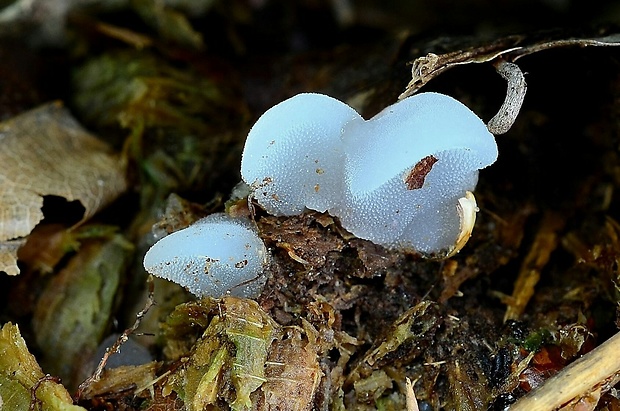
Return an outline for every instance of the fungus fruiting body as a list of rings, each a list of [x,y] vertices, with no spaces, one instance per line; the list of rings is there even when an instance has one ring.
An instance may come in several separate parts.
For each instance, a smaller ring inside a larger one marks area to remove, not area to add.
[[[288,99],[265,112],[252,128],[246,141],[241,166],[241,172],[245,181],[252,187],[255,197],[265,210],[274,215],[300,215],[306,208],[324,212],[334,207],[339,199],[333,194],[344,191],[343,167],[344,157],[342,138],[347,123],[364,120],[354,109],[331,97],[319,94],[305,93]]]
[[[431,256],[446,257],[460,250],[471,235],[477,210],[473,191],[477,183],[479,170],[493,163],[498,155],[495,139],[480,119],[464,105],[450,97],[435,93],[425,93],[406,98],[388,107],[371,119],[365,121],[353,108],[329,96],[308,93],[295,96],[273,107],[260,117],[249,133],[244,150],[241,167],[242,177],[252,190],[251,196],[268,212],[275,215],[298,215],[307,208],[338,217],[342,226],[356,236],[390,248],[414,251]],[[267,250],[250,221],[220,213],[209,216],[186,228],[161,239],[145,254],[144,265],[148,272],[178,283],[198,296],[221,296],[228,293],[244,297],[255,297],[264,285]]]
[[[435,93],[423,93],[403,100],[385,109],[372,119],[352,125],[344,136],[346,157],[345,172],[347,192],[338,215],[343,226],[357,236],[388,247],[409,249],[428,254],[451,250],[459,234],[460,219],[457,207],[459,199],[475,189],[478,177],[478,170],[493,163],[497,157],[497,148],[494,138],[480,119],[464,105],[451,97]]]
[[[402,100],[388,107],[371,119],[365,120],[352,108],[333,98],[317,94],[299,94],[271,108],[255,124],[249,134],[244,150],[241,170],[244,181],[252,187],[256,201],[269,212],[276,215],[299,214],[306,208],[329,213],[339,218],[342,226],[356,236],[390,248],[407,249],[429,255],[449,255],[463,246],[464,233],[473,226],[471,209],[475,220],[475,208],[468,207],[467,221],[463,221],[462,204],[470,204],[478,178],[478,170],[494,163],[498,154],[494,138],[479,117],[456,99],[437,93],[422,93]],[[325,177],[319,170],[329,174]]]
[[[153,245],[144,257],[144,267],[151,274],[176,282],[198,296],[211,296],[218,297],[228,294],[244,297],[253,297],[259,294],[265,281],[263,270],[266,263],[267,250],[249,220],[231,217],[219,212],[206,217],[186,228],[166,236]]]

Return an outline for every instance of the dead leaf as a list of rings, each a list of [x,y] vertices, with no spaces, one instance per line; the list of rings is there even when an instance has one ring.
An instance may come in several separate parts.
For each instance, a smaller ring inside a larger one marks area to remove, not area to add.
[[[265,382],[256,396],[256,409],[261,410],[271,410],[284,409],[294,411],[304,411],[312,409],[312,403],[323,375],[318,361],[317,352],[318,346],[305,337],[300,328],[290,327],[284,337],[274,341],[269,351],[269,356],[265,366]]]
[[[519,319],[535,292],[535,286],[539,282],[541,275],[543,269],[549,261],[551,253],[556,249],[558,241],[558,232],[564,227],[564,220],[556,214],[550,212],[545,214],[540,228],[535,237],[530,250],[524,260],[518,276],[515,282],[512,296],[506,300],[507,307],[503,322]]]
[[[156,371],[162,365],[155,361],[149,363],[138,365],[126,365],[104,370],[100,379],[94,382],[85,389],[81,396],[81,400],[89,400],[107,393],[114,393],[132,390],[135,396],[146,388],[150,388],[156,377]]]
[[[17,253],[20,247],[26,243],[26,239],[17,239],[13,240],[5,241],[0,241],[0,271],[3,271],[10,275],[15,275],[19,273],[19,269],[17,267]],[[15,272],[16,267],[17,271]]]
[[[44,217],[41,210],[44,196],[58,196],[70,201],[79,201],[85,209],[82,221],[87,219],[113,200],[126,189],[124,167],[106,144],[85,131],[60,103],[52,103],[20,115],[0,124],[0,162],[3,166],[0,172],[0,270],[12,276],[20,273],[16,261],[16,252],[23,240]]]

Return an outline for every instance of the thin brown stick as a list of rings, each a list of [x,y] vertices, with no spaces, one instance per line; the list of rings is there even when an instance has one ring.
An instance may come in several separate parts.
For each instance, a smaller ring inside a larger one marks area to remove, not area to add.
[[[565,368],[559,373],[545,382],[542,386],[528,394],[511,406],[510,411],[547,411],[556,409],[568,402],[587,393],[588,390],[620,372],[620,332],[593,350]]]
[[[416,93],[431,80],[449,69],[462,65],[477,63],[484,63],[499,60],[514,62],[521,57],[554,48],[576,46],[580,47],[595,46],[620,46],[620,34],[617,33],[597,38],[576,38],[560,40],[544,41],[533,44],[526,44],[527,38],[523,36],[510,36],[485,45],[439,55],[430,52],[425,56],[420,57],[411,62],[412,68],[412,78],[403,93],[399,96],[399,100],[403,99]]]
[[[133,325],[122,333],[111,347],[107,348],[94,373],[88,378],[80,384],[74,397],[74,401],[77,403],[80,399],[84,391],[92,384],[100,380],[109,357],[113,354],[119,351],[121,346],[127,341],[129,336],[134,333],[141,323],[142,320],[152,306],[155,304],[154,299],[154,284],[152,275],[149,275],[147,282],[148,286],[148,293],[147,300],[143,309],[136,314],[136,319]]]
[[[35,411],[38,409],[42,409],[42,402],[37,396],[37,392],[44,382],[51,381],[55,383],[60,384],[60,379],[57,377],[49,375],[51,374],[47,374],[39,379],[36,383],[31,389],[31,399],[29,407],[29,411]],[[4,409],[1,406],[0,409]]]

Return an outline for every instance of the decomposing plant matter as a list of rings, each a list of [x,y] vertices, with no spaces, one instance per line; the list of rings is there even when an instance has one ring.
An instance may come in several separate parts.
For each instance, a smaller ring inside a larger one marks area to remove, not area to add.
[[[3,76],[0,116],[5,119],[31,107],[46,107],[3,123],[5,207],[0,207],[0,228],[20,228],[0,243],[16,276],[0,276],[4,324],[0,337],[0,402],[7,410],[46,409],[52,401],[58,409],[179,410],[477,410],[531,407],[531,401],[566,410],[609,410],[619,408],[616,350],[620,294],[619,154],[617,150],[619,77],[618,36],[601,31],[584,39],[546,32],[488,40],[462,36],[422,38],[420,34],[392,35],[403,26],[411,33],[426,33],[436,14],[420,1],[399,27],[396,14],[376,13],[379,2],[151,1],[116,1],[114,11],[99,2],[16,1],[0,8],[0,70]],[[52,26],[59,21],[55,50],[2,46],[5,33],[29,26],[28,39]],[[452,14],[440,18],[473,22],[485,18],[478,8],[455,1]],[[183,286],[146,275],[142,262],[160,275],[178,279]],[[41,17],[27,12],[60,7],[40,27]],[[406,15],[411,2],[397,1],[399,15]],[[323,24],[325,15],[339,20],[349,6],[349,18]],[[42,103],[62,98],[69,109]],[[44,78],[26,78],[41,67]],[[37,60],[20,59],[21,54],[37,54]],[[541,5],[541,20],[551,21]],[[491,33],[487,22],[477,32]],[[28,70],[15,64],[33,61]]]

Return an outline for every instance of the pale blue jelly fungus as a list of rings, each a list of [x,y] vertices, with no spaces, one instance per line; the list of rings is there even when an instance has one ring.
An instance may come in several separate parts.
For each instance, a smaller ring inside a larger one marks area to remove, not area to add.
[[[227,294],[249,298],[259,296],[266,279],[262,272],[266,264],[267,252],[264,244],[249,220],[231,217],[221,212],[207,216],[188,227],[164,237],[151,247],[144,257],[144,268],[151,274],[174,282],[186,288],[198,297],[208,296],[219,297]]]
[[[344,135],[345,153],[345,175],[347,192],[340,208],[336,212],[343,227],[357,236],[388,247],[411,249],[427,254],[437,253],[451,248],[459,233],[460,219],[457,210],[458,199],[465,196],[466,191],[473,191],[477,183],[478,170],[494,163],[498,155],[495,139],[480,119],[464,105],[451,97],[435,93],[423,93],[405,99],[387,108],[367,122],[350,124]]]
[[[353,109],[336,99],[320,94],[304,93],[295,96],[278,104],[264,113],[250,130],[244,150],[241,165],[241,174],[244,181],[253,189],[254,197],[262,207],[272,215],[299,215],[307,208],[323,212],[330,209],[340,200],[338,194],[344,191],[343,165],[344,161],[342,134],[347,124],[352,121],[363,121],[362,117]]]
[[[243,179],[254,191],[253,197],[268,212],[275,215],[292,215],[302,213],[306,208],[322,212],[326,211],[339,218],[342,226],[356,236],[387,247],[440,255],[454,249],[463,229],[458,203],[477,185],[478,171],[496,161],[498,153],[495,140],[480,118],[464,105],[451,97],[435,93],[422,93],[399,101],[367,121],[345,103],[320,94],[300,94],[273,107],[260,118],[249,133],[244,150],[241,170]]]

